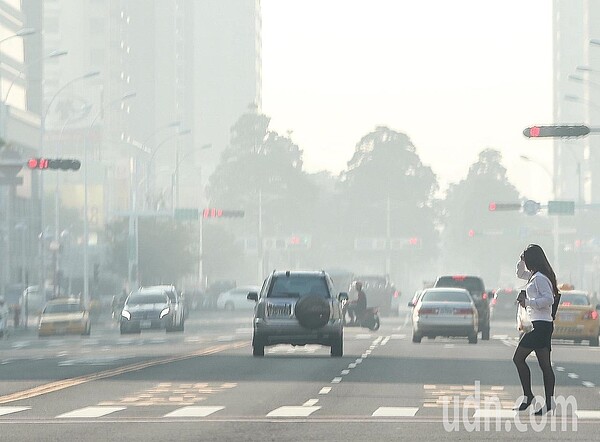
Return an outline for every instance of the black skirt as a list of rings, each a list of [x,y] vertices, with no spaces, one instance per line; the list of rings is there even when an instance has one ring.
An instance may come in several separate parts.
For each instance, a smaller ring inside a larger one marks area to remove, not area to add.
[[[519,346],[530,349],[536,349],[547,348],[551,352],[551,341],[553,330],[553,322],[547,321],[541,321],[532,321],[533,330],[523,335],[519,343]]]

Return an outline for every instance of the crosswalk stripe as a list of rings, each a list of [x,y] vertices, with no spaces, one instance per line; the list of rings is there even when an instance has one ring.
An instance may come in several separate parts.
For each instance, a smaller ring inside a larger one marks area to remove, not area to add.
[[[371,415],[374,417],[414,417],[420,408],[416,407],[380,407]]]
[[[600,419],[600,410],[578,410],[575,412],[578,419]]]
[[[206,417],[221,410],[225,408],[224,406],[187,406],[174,411],[164,415],[163,417]]]
[[[84,408],[75,410],[56,416],[56,418],[95,418],[100,417],[119,411],[126,409],[126,407],[86,407]]]
[[[283,406],[269,412],[266,416],[269,417],[308,417],[314,412],[320,409],[320,406]]]
[[[23,407],[7,406],[5,407],[0,407],[0,416],[19,412],[31,409],[31,407]]]

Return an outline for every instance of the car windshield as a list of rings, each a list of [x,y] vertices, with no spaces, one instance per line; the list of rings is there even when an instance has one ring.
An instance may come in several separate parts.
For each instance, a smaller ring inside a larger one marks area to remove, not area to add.
[[[426,291],[423,295],[421,299],[422,302],[470,302],[471,300],[468,294],[464,292],[447,291]]]
[[[560,303],[567,306],[569,305],[584,306],[591,305],[586,295],[582,294],[562,294]]]
[[[58,303],[54,304],[48,304],[45,308],[43,312],[44,314],[57,313],[70,313],[83,312],[83,308],[77,303]]]
[[[463,288],[469,291],[472,296],[480,298],[485,290],[485,288],[480,278],[457,276],[448,276],[446,277],[440,277],[437,282],[435,286],[437,287],[458,288]]]
[[[269,292],[268,297],[274,298],[278,297],[287,298],[299,298],[308,295],[316,295],[325,298],[329,297],[328,288],[324,277],[317,277],[310,275],[292,275],[286,276],[276,277]]]
[[[128,306],[129,305],[154,304],[167,303],[168,298],[167,298],[166,294],[162,293],[148,294],[137,294],[132,294],[129,298],[127,302]]]

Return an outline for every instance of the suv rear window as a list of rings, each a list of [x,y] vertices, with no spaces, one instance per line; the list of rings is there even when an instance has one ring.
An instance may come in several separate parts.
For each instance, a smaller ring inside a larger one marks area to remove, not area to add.
[[[453,292],[425,291],[421,298],[421,302],[461,302],[470,303],[471,299],[467,293],[463,292]]]
[[[329,298],[329,292],[327,284],[324,278],[320,276],[318,277],[311,275],[296,275],[292,274],[288,276],[279,276],[274,278],[271,288],[268,293],[267,297],[274,298],[299,298],[308,295],[317,295],[324,298]]]
[[[485,290],[485,287],[482,279],[478,277],[464,276],[442,276],[444,277],[439,277],[435,284],[435,287],[460,288],[467,289],[472,296],[480,300]]]

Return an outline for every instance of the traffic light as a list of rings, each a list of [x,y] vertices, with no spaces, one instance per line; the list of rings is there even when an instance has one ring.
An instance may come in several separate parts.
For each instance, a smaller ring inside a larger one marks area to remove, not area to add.
[[[310,247],[311,238],[307,235],[293,235],[287,239],[287,247],[291,249],[305,249]]]
[[[558,137],[579,137],[587,135],[590,133],[590,127],[583,125],[553,125],[549,126],[536,126],[528,127],[523,130],[523,135],[529,138]]]
[[[474,238],[475,236],[475,230],[473,229],[469,229],[468,234],[468,235],[470,238]]]
[[[202,214],[203,218],[239,218],[244,217],[245,212],[242,210],[228,210],[213,208],[205,208]]]
[[[59,159],[37,158],[30,158],[27,162],[28,168],[34,170],[72,170],[76,171],[80,169],[82,163],[78,160],[70,159]]]

